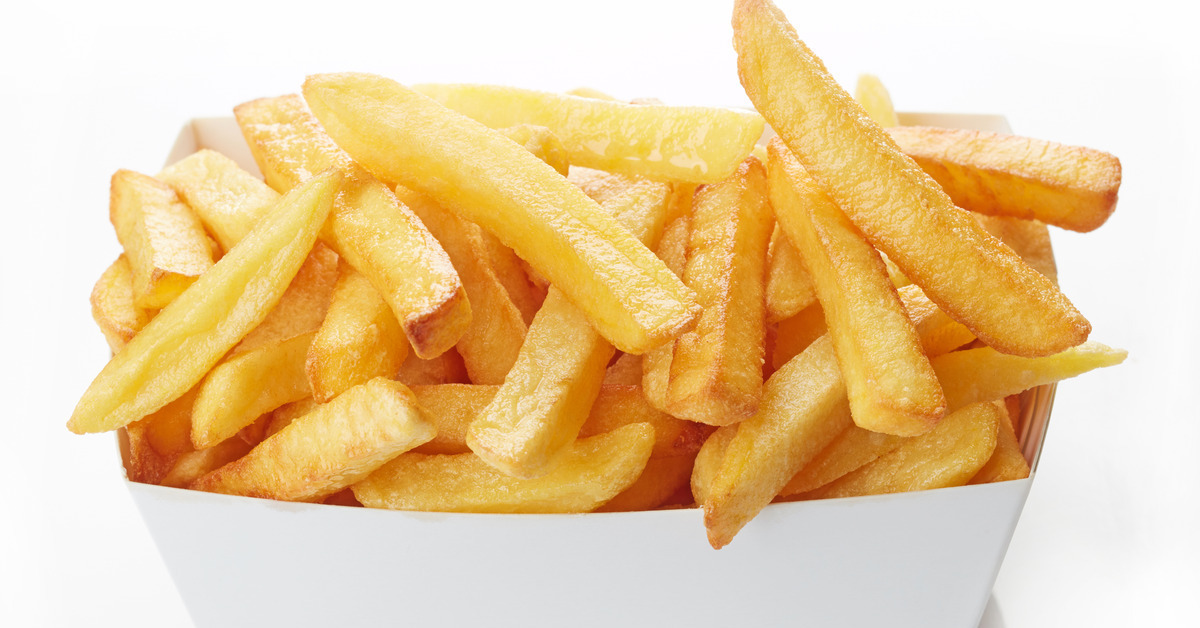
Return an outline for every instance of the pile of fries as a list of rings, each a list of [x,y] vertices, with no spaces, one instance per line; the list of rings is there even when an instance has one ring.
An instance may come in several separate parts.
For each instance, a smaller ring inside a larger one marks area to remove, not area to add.
[[[770,502],[906,491],[1025,478],[1029,472],[1014,429],[1022,391],[1123,361],[1125,353],[1087,340],[1091,326],[1058,289],[1046,225],[1087,232],[1103,223],[1116,206],[1121,164],[1107,153],[1007,135],[900,125],[882,84],[866,76],[856,99],[843,91],[768,0],[738,0],[733,21],[739,76],[757,112],[619,101],[588,89],[564,95],[476,85],[405,86],[375,75],[311,75],[297,94],[238,105],[234,114],[264,179],[211,150],[201,150],[153,176],[122,170],[113,176],[110,215],[124,252],[102,275],[92,295],[93,314],[115,355],[79,401],[68,427],[78,433],[120,430],[130,480],[247,496],[409,510],[555,513],[702,506],[710,543],[719,549]],[[759,146],[767,123],[778,136]]]

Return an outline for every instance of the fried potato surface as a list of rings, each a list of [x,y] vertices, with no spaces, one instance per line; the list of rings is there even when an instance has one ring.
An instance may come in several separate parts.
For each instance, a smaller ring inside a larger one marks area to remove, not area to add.
[[[816,293],[811,279],[798,251],[777,223],[771,238],[767,285],[767,303],[768,321],[774,323],[793,317],[816,301]]]
[[[277,202],[280,194],[257,177],[238,166],[232,159],[213,150],[203,149],[167,167],[155,177],[172,187],[196,213],[200,220],[217,241],[223,251],[228,251],[249,232],[269,208]]]
[[[117,353],[150,321],[151,313],[137,306],[134,301],[132,269],[126,256],[122,253],[102,274],[95,285],[90,296],[91,309],[93,318],[104,335],[112,353]]]

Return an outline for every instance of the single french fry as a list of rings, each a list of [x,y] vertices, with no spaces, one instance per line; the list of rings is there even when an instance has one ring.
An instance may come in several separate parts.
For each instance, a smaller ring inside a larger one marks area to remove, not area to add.
[[[353,486],[355,497],[367,507],[446,512],[547,513],[588,512],[604,504],[634,483],[640,476],[649,459],[654,438],[652,426],[638,423],[574,442],[559,464],[546,475],[533,479],[517,479],[501,473],[473,454],[445,455],[403,454]]]
[[[441,244],[449,257],[462,282],[471,305],[472,317],[469,325],[456,345],[472,382],[480,384],[500,384],[515,362],[526,334],[526,323],[492,268],[480,228],[441,207],[430,199],[407,188],[397,187],[396,196],[416,214]]]
[[[111,179],[110,219],[130,264],[135,304],[144,309],[162,309],[214,264],[207,234],[195,214],[170,187],[149,176],[127,170],[118,170]]]
[[[642,384],[645,396],[651,405],[663,411],[668,411],[668,395],[671,367],[675,350],[676,341],[672,339],[644,354],[643,359],[643,375]],[[691,213],[679,216],[673,220],[665,228],[657,249],[657,254],[674,274],[682,277],[686,263],[687,250],[691,229]]]
[[[91,309],[93,318],[104,335],[112,352],[117,353],[150,321],[151,313],[137,306],[134,301],[132,269],[125,254],[121,254],[102,274],[95,285],[90,296]]]
[[[435,430],[421,417],[412,393],[401,383],[378,378],[350,389],[330,402],[297,419],[255,447],[250,453],[193,482],[190,489],[291,501],[316,501],[354,484],[396,456],[432,438]]]
[[[816,292],[807,270],[804,266],[799,253],[777,223],[771,238],[766,294],[768,321],[774,323],[793,317],[816,302]]]
[[[310,251],[330,209],[340,176],[331,172],[314,178],[281,199],[277,207],[222,259],[158,315],[108,364],[83,394],[67,426],[78,433],[114,430],[157,410],[193,387],[230,349],[263,320],[282,295]]]
[[[1005,399],[1004,410],[1000,415],[996,448],[989,460],[970,480],[967,484],[979,484],[1024,479],[1030,475],[1030,467],[1023,455],[1015,432],[1012,419],[1013,413],[1010,405],[1007,401],[1011,396]]]
[[[651,457],[637,480],[607,503],[594,510],[598,512],[626,512],[651,510],[664,504],[682,489],[687,488],[692,472],[694,456],[667,457],[663,458]]]
[[[985,465],[995,450],[1000,419],[1003,410],[995,404],[986,402],[969,405],[949,414],[931,431],[921,436],[905,439],[901,446],[805,497],[813,499],[904,492],[964,485]]]
[[[929,431],[944,414],[946,401],[929,361],[922,350],[920,338],[899,299],[880,256],[826,194],[810,178],[781,140],[774,137],[768,147],[771,167],[771,202],[781,227],[801,253],[816,288],[845,379],[854,422],[865,429],[911,437]]]
[[[356,161],[381,178],[423,193],[450,210],[492,232],[567,295],[601,335],[625,352],[641,354],[692,325],[700,313],[691,291],[609,214],[543,162],[507,138],[395,82],[372,75],[346,73],[310,76],[304,84],[305,97],[326,130]],[[472,154],[472,160],[461,160],[462,154]]]
[[[496,396],[474,421],[468,432],[467,441],[472,451],[501,471],[517,477],[531,478],[545,473],[577,436],[597,395],[614,352],[613,346],[599,335],[582,312],[556,286],[552,288],[530,327],[517,359]],[[661,234],[673,191],[669,184],[629,180],[622,190],[605,196],[603,207],[645,244],[654,245]]]
[[[764,290],[768,247],[773,224],[767,198],[766,170],[756,158],[749,158],[726,181],[701,187],[695,195],[684,276],[685,283],[694,290],[704,311],[695,329],[677,338],[670,370],[667,405],[670,415],[712,425],[725,425],[743,420],[756,413],[762,389],[766,319]]]
[[[369,176],[329,138],[298,95],[253,100],[235,108],[235,117],[269,186],[284,192],[323,169],[336,168],[348,173],[321,239],[369,279],[392,309],[416,353],[425,358],[436,356],[455,344],[470,322],[470,307],[464,289],[446,253],[410,209],[399,202],[390,188]]]
[[[1128,353],[1124,350],[1114,349],[1092,340],[1054,355],[1037,358],[1024,358],[1001,353],[989,346],[952,352],[933,358],[931,363],[946,392],[947,406],[949,411],[977,402],[998,400],[1034,387],[1056,382],[1099,368],[1112,366],[1123,362]]]
[[[690,485],[691,491],[698,504],[708,503],[712,498],[712,488],[721,469],[727,450],[737,431],[738,425],[734,424],[717,428],[704,442],[697,454],[694,464]]]
[[[888,132],[899,147],[936,181],[956,205],[979,213],[1035,220],[1074,231],[1085,232],[1099,228],[1115,210],[1122,173],[1119,160],[1111,154],[1092,149],[1006,134],[974,130],[925,127],[896,127]]]
[[[278,199],[279,194],[259,178],[241,168],[232,159],[213,150],[202,149],[164,169],[155,177],[172,187],[196,213],[200,220],[217,241],[223,251],[228,251],[248,233]]]
[[[1049,230],[1045,224],[1037,221],[1003,216],[991,216],[975,213],[974,217],[987,231],[1010,247],[1033,268],[1057,284],[1057,267],[1051,245]]]
[[[314,335],[310,332],[285,341],[266,345],[252,350],[236,354],[214,368],[200,385],[192,415],[192,440],[197,450],[210,447],[232,436],[264,414],[284,404],[312,396],[305,370],[305,359]]]
[[[854,100],[859,103],[867,114],[881,127],[895,127],[899,125],[898,118],[888,91],[882,82],[877,76],[869,74],[861,74],[857,80]]]
[[[304,399],[284,404],[270,413],[263,431],[263,440],[281,430],[296,419],[307,414],[321,405],[312,396]]]
[[[749,97],[806,169],[864,235],[885,254],[942,309],[968,327],[984,342],[1008,353],[1029,356],[1050,355],[1085,341],[1091,325],[1053,284],[989,234],[963,210],[956,208],[940,187],[897,147],[889,135],[869,119],[828,73],[819,59],[803,44],[782,13],[768,0],[738,0],[734,12],[734,38],[740,77]]]
[[[778,323],[776,330],[774,350],[772,357],[772,368],[777,370],[805,349],[814,341],[828,331],[824,311],[819,303],[814,302],[799,313]]]
[[[317,402],[325,403],[350,388],[380,376],[390,377],[396,374],[408,355],[409,346],[402,329],[390,308],[367,279],[343,260],[337,265],[337,277],[327,315],[313,338],[305,360],[305,371],[312,395]]]
[[[421,85],[414,88],[446,106],[493,128],[529,123],[546,127],[562,141],[573,165],[658,179],[710,183],[722,180],[731,175],[763,133],[763,119],[754,112],[702,107],[672,107],[659,104],[636,104],[498,86],[476,85]]]

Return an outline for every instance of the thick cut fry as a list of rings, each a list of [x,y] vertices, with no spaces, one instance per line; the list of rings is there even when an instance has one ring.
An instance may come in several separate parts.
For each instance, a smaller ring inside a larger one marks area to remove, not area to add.
[[[117,353],[148,323],[151,317],[150,313],[135,304],[132,284],[133,276],[127,257],[123,253],[101,275],[94,287],[90,297],[92,316],[104,335],[112,352]]]
[[[896,146],[887,133],[872,122],[827,72],[819,59],[802,43],[782,13],[767,0],[738,0],[734,13],[734,27],[740,77],[746,93],[806,169],[859,229],[941,308],[969,328],[987,344],[1008,353],[1031,356],[1052,354],[1085,341],[1091,326],[1055,286],[979,226],[966,211],[956,208],[939,186]]]
[[[168,167],[155,177],[171,186],[196,213],[200,220],[217,241],[223,251],[228,251],[248,233],[278,199],[279,193],[255,176],[239,167],[233,160],[213,150],[202,149]]]
[[[1013,414],[1006,398],[1005,409],[1000,415],[996,448],[991,457],[987,462],[968,483],[973,484],[979,484],[1024,479],[1030,475],[1030,467],[1023,455],[1014,428],[1012,420]]]
[[[795,316],[816,302],[816,295],[812,280],[803,264],[799,253],[777,223],[771,238],[766,295],[768,322],[776,323]]]
[[[772,357],[772,369],[777,370],[805,349],[814,341],[828,331],[824,311],[819,303],[814,302],[799,313],[778,323],[776,330],[774,350]]]
[[[800,252],[814,282],[843,373],[855,424],[870,430],[912,437],[929,431],[944,414],[945,397],[922,349],[920,339],[899,299],[880,256],[832,201],[809,177],[780,139],[774,138],[769,145],[771,172],[771,202],[781,227]]]
[[[1037,221],[1001,216],[991,216],[975,213],[975,218],[987,231],[1010,247],[1033,268],[1057,284],[1057,268],[1051,244],[1049,230],[1045,224]]]
[[[716,549],[725,546],[740,529],[768,504],[800,469],[852,422],[846,400],[846,391],[830,336],[823,336],[773,374],[766,382],[758,414],[737,425],[737,430],[727,447],[718,472],[711,480],[703,506],[710,544]]]
[[[81,398],[67,426],[78,433],[114,430],[157,410],[195,385],[219,360],[268,314],[300,267],[315,242],[316,235],[327,216],[340,178],[335,172],[316,177],[282,198],[277,207],[219,262],[159,314],[103,369]]]
[[[412,393],[401,383],[378,378],[347,391],[332,401],[293,421],[289,425],[261,443],[245,456],[195,481],[190,489],[291,501],[316,501],[354,484],[400,454],[432,438],[435,430],[421,417]]]
[[[472,317],[469,325],[456,345],[472,382],[479,384],[500,384],[515,362],[525,337],[526,325],[519,311],[490,265],[487,249],[479,227],[444,209],[427,197],[399,186],[396,190],[397,197],[414,212],[439,241],[449,257],[462,282],[471,305]]]
[[[671,365],[667,404],[670,415],[712,425],[728,425],[748,418],[756,412],[762,391],[764,349],[766,321],[764,289],[768,246],[773,225],[767,198],[766,170],[756,158],[749,158],[728,180],[700,188],[695,195],[684,280],[697,294],[703,313],[695,329],[677,338]]]
[[[320,403],[325,403],[350,388],[379,376],[392,377],[397,373],[408,354],[409,345],[392,311],[365,277],[342,260],[337,267],[338,276],[327,313],[308,350],[305,369],[313,397]]]
[[[674,418],[652,407],[646,402],[639,386],[611,385],[606,383],[602,387],[579,434],[580,438],[606,432],[633,423],[649,423],[655,429],[655,443],[653,453],[654,457],[671,457],[688,455],[697,451],[711,429],[707,426]],[[417,449],[417,453],[438,454],[456,454],[470,451],[466,444],[466,435],[471,422],[494,398],[499,387],[469,384],[419,385],[411,387],[427,418],[437,429],[437,437]]]
[[[479,415],[468,432],[467,442],[475,453],[498,469],[517,477],[535,477],[546,472],[577,435],[597,394],[614,351],[612,345],[599,335],[582,313],[557,287],[552,287],[529,330],[517,360],[497,395]],[[672,197],[672,188],[669,184],[629,180],[623,191],[605,195],[603,207],[645,244],[654,245],[661,234]]]
[[[135,303],[143,309],[159,309],[165,307],[193,282],[213,265],[212,252],[207,235],[195,214],[170,187],[149,176],[127,170],[119,170],[113,175],[111,183],[110,219],[131,266]]]
[[[299,335],[315,332],[322,324],[327,314],[336,280],[339,258],[328,246],[317,242],[277,304],[260,324],[245,337],[234,352],[250,351],[259,347],[284,341]]]
[[[504,287],[514,305],[518,308],[526,325],[530,324],[543,303],[548,291],[548,285],[538,285],[527,272],[527,266],[512,249],[503,244],[496,236],[482,229],[479,234],[484,244],[489,264]]]
[[[693,295],[652,253],[597,204],[544,163],[507,138],[393,81],[362,73],[309,76],[304,88],[305,97],[319,120],[342,148],[378,177],[418,191],[496,235],[568,296],[602,335],[624,352],[641,354],[692,325],[700,312]]]
[[[672,339],[646,353],[643,357],[643,376],[642,383],[645,396],[651,405],[663,411],[668,411],[668,395],[671,367],[675,350],[676,340]],[[687,255],[687,250],[691,229],[691,213],[676,217],[665,229],[657,249],[657,253],[671,271],[678,276],[683,276]]]
[[[124,428],[127,434],[128,448],[126,471],[130,481],[154,484],[159,484],[171,471],[180,457],[194,451],[190,437],[192,405],[195,401],[195,388],[149,416],[129,424]]]
[[[623,512],[651,510],[664,504],[680,491],[688,486],[693,466],[694,456],[676,456],[664,458],[650,457],[641,475],[635,482],[601,507],[597,508],[595,512]]]
[[[855,92],[855,99],[863,108],[866,113],[881,127],[895,127],[899,125],[898,118],[889,94],[882,82],[877,76],[869,74],[863,74],[858,77]]]
[[[992,403],[977,403],[948,414],[933,430],[922,436],[906,439],[899,447],[872,462],[810,494],[809,498],[827,498],[905,492],[964,485],[986,464],[996,447],[999,422],[1003,409]]]
[[[210,447],[232,436],[264,414],[282,405],[311,396],[311,391],[305,371],[305,359],[314,334],[307,333],[282,342],[269,344],[233,356],[213,369],[200,385],[192,417],[192,440],[197,449]]]
[[[364,506],[390,509],[453,512],[524,513],[561,513],[588,512],[602,505],[633,484],[641,474],[649,459],[654,437],[651,425],[638,423],[573,443],[560,463],[547,475],[534,479],[518,479],[502,474],[472,454],[443,455],[404,454],[353,486],[355,496]]]
[[[979,213],[1035,220],[1074,231],[1085,232],[1099,228],[1115,210],[1122,173],[1119,160],[1114,155],[1093,149],[986,131],[924,127],[896,127],[888,131],[897,145],[937,182],[956,205]]]
[[[712,488],[716,478],[721,469],[727,450],[737,431],[738,424],[718,427],[704,442],[700,449],[694,462],[690,486],[694,498],[699,505],[711,501]]]
[[[279,191],[286,191],[317,172],[333,167],[348,173],[321,238],[369,280],[392,309],[416,353],[423,358],[435,357],[455,344],[470,322],[470,307],[463,286],[443,248],[408,208],[398,201],[391,189],[369,176],[329,138],[298,95],[252,101],[234,108],[238,123],[269,185]]]
[[[1099,368],[1112,366],[1123,362],[1127,354],[1124,350],[1110,348],[1097,342],[1090,341],[1054,355],[1037,358],[1024,358],[1003,354],[989,347],[984,347],[952,352],[933,358],[931,362],[946,392],[947,404],[950,411],[972,403],[998,400],[1034,387],[1056,382]]]
[[[673,107],[657,104],[633,104],[507,87],[479,85],[422,85],[414,88],[446,106],[496,129],[526,123],[545,126],[562,141],[573,165],[653,178],[706,183],[721,181],[733,173],[761,135],[764,127],[763,118],[754,112],[702,107]]]

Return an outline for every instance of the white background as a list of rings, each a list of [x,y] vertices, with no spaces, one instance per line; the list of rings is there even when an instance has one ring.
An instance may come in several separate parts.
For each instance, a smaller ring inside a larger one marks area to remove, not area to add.
[[[96,3],[40,9],[27,2],[8,8],[0,29],[0,98],[5,130],[0,148],[3,211],[0,282],[3,342],[0,471],[8,491],[0,506],[0,624],[15,626],[190,626],[185,610],[120,478],[111,436],[74,437],[63,426],[77,399],[104,361],[107,348],[90,318],[87,300],[93,281],[119,251],[106,214],[108,178],[118,168],[157,172],[180,125],[191,116],[224,115],[243,100],[295,91],[307,73],[343,70],[374,71],[405,82],[480,81],[558,90],[587,85],[624,98],[654,96],[678,104],[744,104],[731,47],[730,2],[661,3],[644,0],[584,3],[513,1],[491,3],[296,3],[272,10],[248,2],[164,3]],[[1090,234],[1054,233],[1063,289],[1093,323],[1093,339],[1130,350],[1126,364],[1061,385],[1039,474],[994,592],[991,623],[1014,627],[1180,625],[1196,622],[1186,601],[1200,588],[1200,504],[1195,449],[1200,441],[1196,404],[1200,258],[1192,241],[1198,225],[1197,45],[1187,21],[1156,1],[1121,4],[1064,2],[817,3],[780,1],[799,33],[846,85],[861,71],[881,75],[900,110],[1003,113],[1021,134],[1108,150],[1123,159],[1124,179],[1118,211],[1104,227]]]

